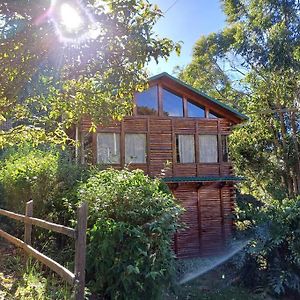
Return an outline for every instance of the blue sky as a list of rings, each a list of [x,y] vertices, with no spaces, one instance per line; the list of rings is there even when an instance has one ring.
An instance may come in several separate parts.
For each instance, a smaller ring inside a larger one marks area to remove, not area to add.
[[[221,30],[224,26],[225,18],[221,8],[221,4],[219,0],[178,0],[172,8],[170,8],[176,0],[151,0],[150,3],[156,3],[164,13],[169,8],[164,17],[159,20],[155,27],[155,32],[162,37],[168,37],[175,41],[183,41],[182,52],[179,58],[176,54],[172,55],[167,62],[161,60],[158,65],[154,62],[151,62],[148,68],[151,76],[163,72],[167,72],[173,75],[173,70],[176,65],[184,66],[191,62],[193,46],[200,36]]]

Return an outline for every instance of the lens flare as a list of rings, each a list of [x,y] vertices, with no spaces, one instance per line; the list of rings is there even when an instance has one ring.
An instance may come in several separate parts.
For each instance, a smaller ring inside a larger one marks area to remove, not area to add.
[[[103,32],[102,24],[96,21],[94,17],[89,10],[91,7],[86,7],[82,5],[81,1],[77,0],[72,2],[67,0],[64,1],[52,0],[48,15],[49,15],[52,23],[53,23],[56,33],[59,38],[60,42],[67,44],[71,44],[75,46],[81,44],[85,43],[92,40],[96,40]],[[95,4],[95,8],[99,9],[96,5],[101,5],[100,6],[100,11],[104,12],[105,8],[103,3],[98,1],[99,3]]]
[[[60,8],[60,12],[61,20],[62,25],[65,26],[66,30],[70,32],[76,32],[83,24],[84,23],[82,18],[78,11],[73,7],[67,3],[63,3]]]

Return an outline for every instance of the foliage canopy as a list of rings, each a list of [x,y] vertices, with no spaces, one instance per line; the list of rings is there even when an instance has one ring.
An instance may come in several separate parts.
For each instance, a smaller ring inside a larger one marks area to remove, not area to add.
[[[231,152],[238,172],[250,179],[243,186],[245,191],[266,200],[271,198],[282,199],[287,196],[293,196],[298,194],[300,189],[299,132],[299,100],[300,80],[299,76],[300,66],[299,46],[300,34],[300,9],[298,1],[244,0],[225,0],[221,2],[228,22],[222,31],[200,38],[194,47],[193,60],[180,74],[182,79],[216,97],[235,106],[251,118],[248,122],[235,131],[231,139]]]
[[[32,141],[37,144],[46,140],[60,144],[66,143],[67,138],[66,131],[72,124],[76,124],[84,116],[91,118],[94,124],[113,119],[118,119],[131,112],[133,92],[143,89],[146,84],[145,64],[152,59],[167,58],[173,50],[180,51],[180,46],[165,38],[158,38],[153,31],[153,26],[162,14],[158,7],[154,6],[143,0],[96,1],[92,0],[80,1],[64,1],[77,9],[85,24],[80,30],[70,33],[63,29],[59,17],[60,1],[27,0],[29,1],[8,1],[0,3],[0,35],[1,39],[0,60],[0,125],[6,121],[13,122],[13,129],[7,132],[0,129],[0,146],[25,141]]]

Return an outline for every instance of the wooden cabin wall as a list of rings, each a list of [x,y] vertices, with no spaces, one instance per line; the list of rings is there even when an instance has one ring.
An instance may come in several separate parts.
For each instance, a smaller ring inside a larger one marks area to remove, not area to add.
[[[94,163],[96,163],[96,141],[98,132],[115,132],[121,134],[121,164],[112,166],[116,168],[120,168],[124,166],[125,159],[123,151],[125,142],[124,139],[125,133],[145,133],[147,136],[147,163],[131,165],[128,167],[133,169],[138,168],[142,169],[152,177],[161,175],[161,171],[165,168],[164,177],[179,177],[210,176],[228,176],[232,175],[232,167],[230,162],[208,163],[177,163],[176,158],[176,134],[191,134],[195,135],[195,148],[196,158],[199,157],[198,134],[215,134],[219,136],[219,147],[220,145],[221,135],[229,135],[231,130],[231,123],[225,119],[208,119],[186,118],[147,116],[135,116],[133,117],[126,117],[122,122],[118,122],[107,126],[98,126],[97,133],[93,133],[93,143]],[[92,124],[87,120],[83,120],[81,124],[81,132],[87,132]],[[172,164],[166,169],[166,164],[167,161]]]
[[[185,228],[178,231],[175,237],[174,248],[176,254],[178,258],[187,258],[217,254],[223,250],[231,236],[233,228],[233,210],[235,198],[234,197],[234,187],[231,185],[220,186],[219,184],[211,183],[200,185],[196,183],[181,183],[174,189],[174,185],[169,185],[174,195],[185,209],[185,211],[181,218],[181,221]]]

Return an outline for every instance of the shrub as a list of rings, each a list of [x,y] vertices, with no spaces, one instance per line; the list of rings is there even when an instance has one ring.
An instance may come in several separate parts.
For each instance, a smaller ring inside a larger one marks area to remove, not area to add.
[[[241,275],[245,284],[276,295],[293,293],[299,297],[300,293],[300,197],[293,199],[286,199],[281,202],[274,201],[261,207],[251,205],[245,206],[242,215],[247,217],[252,216],[251,222],[247,221],[241,222],[250,226],[250,231],[251,241],[244,258],[241,271]]]
[[[103,297],[108,297],[114,299],[139,299],[146,297],[145,299],[158,299],[165,285],[169,281],[173,266],[172,237],[178,226],[177,222],[181,209],[175,202],[173,197],[159,180],[152,180],[140,170],[131,171],[125,170],[119,171],[110,169],[105,171],[96,172],[80,187],[79,198],[89,203],[89,240],[87,262],[87,276],[91,289]]]

